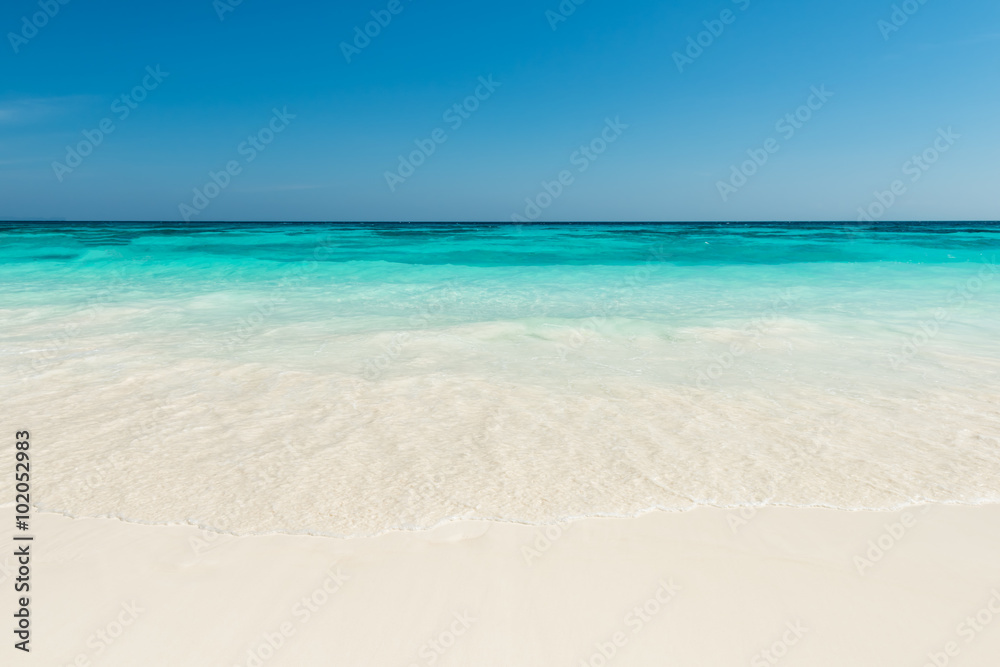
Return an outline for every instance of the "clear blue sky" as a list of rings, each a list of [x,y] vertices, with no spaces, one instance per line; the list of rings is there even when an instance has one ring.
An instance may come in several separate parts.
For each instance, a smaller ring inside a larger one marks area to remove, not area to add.
[[[515,213],[525,216],[528,197],[548,206],[527,212],[541,220],[854,220],[880,191],[899,192],[879,219],[1000,219],[1000,3],[995,0],[909,0],[911,14],[896,14],[891,1],[712,0],[702,2],[421,1],[294,2],[180,0],[153,4],[110,0],[7,0],[0,10],[0,218],[181,220],[509,220]],[[398,156],[435,144],[423,163],[401,182]],[[344,45],[376,14],[386,25],[346,55]],[[67,156],[67,147],[92,142],[103,123],[114,127],[86,157]],[[230,164],[235,173],[216,177],[227,185],[201,201],[194,193]],[[731,166],[767,156],[744,183]],[[701,53],[679,65],[675,55],[703,35]],[[775,124],[789,113],[809,118],[791,131]],[[475,111],[444,113],[478,91]],[[928,150],[934,164],[908,162]],[[597,139],[590,159],[579,148]],[[830,91],[824,102],[811,89]]]

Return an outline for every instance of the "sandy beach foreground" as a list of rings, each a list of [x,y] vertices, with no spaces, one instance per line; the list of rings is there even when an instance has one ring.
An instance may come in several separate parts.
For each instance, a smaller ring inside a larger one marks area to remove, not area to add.
[[[289,535],[224,536],[185,526],[148,526],[107,519],[73,519],[49,513],[33,517],[31,664],[54,666],[396,666],[711,665],[994,666],[1000,649],[1000,506],[921,506],[898,512],[852,512],[816,509],[769,508],[744,512],[707,508],[678,513],[651,513],[635,519],[590,519],[549,527],[483,522],[452,523],[427,532],[396,532],[373,538],[339,539]],[[16,572],[12,555],[0,559],[0,585],[9,591]],[[4,616],[13,612],[13,595],[3,595]],[[0,537],[11,545],[9,528]]]

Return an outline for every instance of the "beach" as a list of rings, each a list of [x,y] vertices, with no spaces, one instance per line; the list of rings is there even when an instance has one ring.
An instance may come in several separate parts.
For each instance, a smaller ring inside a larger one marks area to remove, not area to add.
[[[0,333],[0,426],[24,472],[0,480],[8,554],[2,576],[29,596],[3,598],[18,624],[29,624],[32,659],[43,665],[565,665],[987,665],[999,646],[1000,570],[995,559],[1000,503],[1000,290],[996,228],[968,225],[873,228],[819,225],[486,227],[252,225],[187,228],[135,225],[7,229],[0,275],[6,328]]]
[[[7,43],[0,100],[0,613],[5,619],[0,667],[1000,667],[1000,217],[997,162],[1000,5],[996,0],[802,3],[727,0],[704,2],[257,2],[123,3],[29,0],[3,3]]]

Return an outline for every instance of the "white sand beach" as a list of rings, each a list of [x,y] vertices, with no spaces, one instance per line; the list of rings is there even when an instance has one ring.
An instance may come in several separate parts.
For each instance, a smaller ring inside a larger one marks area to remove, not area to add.
[[[887,665],[993,667],[1000,652],[1000,506],[934,506],[889,513],[771,507],[752,512],[705,508],[685,512],[656,512],[632,519],[590,519],[549,527],[487,522],[455,522],[430,530],[351,539],[284,535],[238,536],[209,533],[192,527],[142,525],[111,519],[74,519],[44,512],[33,517],[31,664],[58,667],[217,666],[539,666],[784,665],[882,667]],[[17,574],[12,556],[4,556],[0,576],[6,589]],[[4,614],[10,619],[12,596],[3,596]],[[11,531],[5,528],[0,538],[10,545]]]
[[[411,2],[85,2],[26,0],[4,3],[5,58],[0,96],[0,592],[0,667],[1000,667],[1000,202],[998,195],[1000,1],[812,2]]]

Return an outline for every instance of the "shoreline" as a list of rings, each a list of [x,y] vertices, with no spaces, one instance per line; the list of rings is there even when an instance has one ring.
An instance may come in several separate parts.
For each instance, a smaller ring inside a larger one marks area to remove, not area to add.
[[[801,505],[774,503],[730,506],[706,504],[698,504],[687,507],[651,507],[628,514],[604,514],[600,513],[563,517],[544,522],[494,517],[449,517],[429,526],[388,528],[375,533],[348,535],[308,531],[287,531],[275,530],[259,532],[238,532],[194,522],[167,522],[147,521],[111,514],[95,515],[78,515],[68,511],[34,506],[33,513],[62,517],[73,521],[84,520],[113,521],[128,525],[168,528],[187,528],[222,536],[254,538],[259,537],[306,537],[349,541],[357,539],[377,539],[393,534],[423,534],[441,530],[452,524],[483,523],[541,529],[555,526],[560,528],[575,523],[594,520],[628,520],[641,519],[651,514],[681,514],[703,510],[727,512],[731,514],[755,514],[760,511],[773,509],[782,510],[813,510],[852,513],[891,514],[918,510],[931,506],[969,508],[1000,506],[1000,500],[985,499],[977,502],[929,500],[912,501],[889,507],[870,508],[841,507],[821,504]],[[0,510],[12,509],[13,504],[0,504]]]
[[[924,665],[938,655],[963,666],[993,665],[1000,648],[999,505],[930,505],[893,512],[768,507],[744,511],[702,507],[682,512],[651,512],[636,518],[590,518],[559,525],[538,526],[484,521],[458,521],[425,531],[395,531],[376,537],[337,538],[303,535],[232,536],[185,526],[157,526],[37,512],[33,518],[32,654],[45,665],[225,665],[249,667],[313,664],[355,665],[603,665],[722,664],[767,665]],[[0,586],[8,587],[11,562],[0,558]],[[13,613],[12,594],[2,596],[2,611]],[[9,545],[11,529],[0,532]]]

